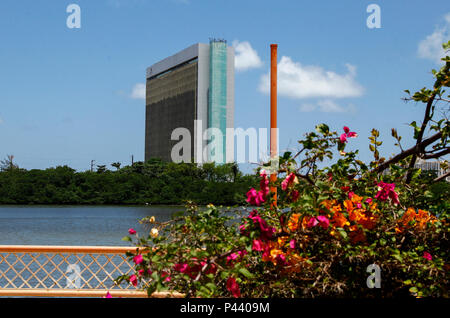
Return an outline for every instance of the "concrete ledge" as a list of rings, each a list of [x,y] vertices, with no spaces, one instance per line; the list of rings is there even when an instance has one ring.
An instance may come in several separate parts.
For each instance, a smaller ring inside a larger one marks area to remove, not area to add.
[[[105,296],[108,291],[113,298],[119,297],[130,298],[148,298],[146,291],[138,290],[114,290],[74,289],[25,289],[27,288],[19,289],[0,289],[0,296],[5,297],[76,297],[90,297],[101,298]],[[182,298],[186,295],[176,292],[154,292],[150,298]]]

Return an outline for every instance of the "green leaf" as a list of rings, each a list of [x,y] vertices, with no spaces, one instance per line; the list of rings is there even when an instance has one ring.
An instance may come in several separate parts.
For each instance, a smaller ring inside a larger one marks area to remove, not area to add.
[[[283,155],[283,159],[287,160],[288,159],[289,159],[292,153],[292,152],[287,151],[287,153],[286,151]]]
[[[125,241],[132,242],[132,239],[128,236],[126,236],[122,238],[122,241]]]
[[[412,287],[408,290],[412,293],[417,293],[418,291],[417,287]]]
[[[433,193],[431,191],[427,190],[424,192],[424,196],[427,198],[433,198]]]
[[[316,126],[316,130],[319,134],[320,133],[324,135],[327,135],[329,132],[329,126],[323,123]]]
[[[229,276],[229,272],[223,271],[221,272],[220,273],[220,277],[223,279],[227,279]]]
[[[152,297],[151,296],[156,290],[156,286],[152,284],[153,285],[150,285],[147,289],[147,293],[148,297]]]
[[[252,278],[255,276],[249,272],[246,268],[240,268],[239,270],[239,274],[240,273],[246,277],[247,278]]]
[[[205,286],[212,292],[214,292],[217,288],[217,286],[215,284],[211,283],[207,283]]]
[[[337,229],[341,236],[345,239],[348,237],[347,232],[342,228],[337,228]]]

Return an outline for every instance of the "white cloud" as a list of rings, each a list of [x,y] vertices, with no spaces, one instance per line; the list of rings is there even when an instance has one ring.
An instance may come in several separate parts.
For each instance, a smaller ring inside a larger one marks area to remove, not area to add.
[[[146,85],[142,83],[138,83],[136,84],[135,84],[132,90],[130,97],[134,99],[145,99],[146,95]]]
[[[301,104],[300,109],[300,111],[305,112],[310,112],[315,111],[326,112],[339,113],[350,112],[354,112],[356,111],[355,107],[351,104],[345,107],[338,104],[334,101],[330,99],[322,99],[324,100],[319,100],[315,103],[307,103]]]
[[[362,86],[355,81],[356,73],[356,67],[350,64],[346,64],[348,73],[341,75],[331,71],[327,71],[318,66],[305,66],[293,61],[290,57],[283,56],[278,64],[278,95],[297,99],[312,98],[338,98],[357,97],[362,95],[364,90]],[[270,93],[270,74],[268,73],[261,77],[259,90],[265,93]]]
[[[235,49],[235,69],[238,71],[244,71],[253,68],[258,68],[262,66],[262,62],[256,51],[251,47],[250,43],[246,41],[244,42],[234,41],[233,46]]]
[[[444,26],[436,27],[433,33],[429,35],[419,43],[418,48],[418,53],[419,57],[429,59],[437,63],[442,63],[441,58],[445,56],[445,52],[443,48],[442,49],[442,44],[450,39],[450,13],[447,13],[444,18],[445,22]]]

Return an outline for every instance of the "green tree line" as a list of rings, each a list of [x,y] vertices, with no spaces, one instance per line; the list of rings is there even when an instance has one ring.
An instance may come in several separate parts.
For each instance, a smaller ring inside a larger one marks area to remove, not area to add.
[[[34,169],[30,170],[23,169],[13,165],[3,165],[0,174],[0,204],[128,204],[184,204],[188,199],[201,204],[231,205],[243,203],[245,198],[243,194],[258,182],[256,176],[243,174],[234,163],[219,165],[212,163],[207,163],[200,166],[188,163],[170,163],[154,159],[146,162],[137,162],[130,166],[120,167],[120,163],[113,163],[114,171],[109,170],[104,166],[98,166],[96,171],[79,172],[67,166],[60,166],[43,170]]]

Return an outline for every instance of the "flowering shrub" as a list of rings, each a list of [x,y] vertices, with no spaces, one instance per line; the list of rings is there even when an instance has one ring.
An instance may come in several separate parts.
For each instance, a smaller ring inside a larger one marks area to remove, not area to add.
[[[169,222],[159,223],[152,218],[146,221],[153,226],[147,237],[140,238],[134,230],[128,231],[140,249],[140,254],[129,256],[137,267],[134,275],[121,277],[137,287],[139,281],[145,283],[148,292],[172,290],[199,297],[253,297],[276,296],[287,297],[336,295],[353,296],[384,295],[447,296],[448,271],[448,222],[430,212],[411,205],[411,190],[394,182],[384,182],[394,176],[371,175],[362,179],[356,175],[357,171],[368,172],[368,168],[355,158],[355,152],[349,152],[328,168],[316,169],[314,178],[300,174],[290,153],[280,159],[280,176],[275,184],[270,184],[267,172],[260,170],[260,188],[247,191],[247,202],[254,207],[243,210],[222,210],[210,204],[203,211],[191,203],[185,214]],[[311,147],[314,156],[329,154],[329,146],[342,144],[341,140],[324,125],[319,125],[317,129],[320,133],[311,133],[306,140],[319,144],[321,138],[328,139],[323,148]],[[379,291],[368,288],[366,267],[371,264],[380,265],[382,276],[382,287]],[[269,186],[276,186],[278,199],[275,205]]]
[[[279,159],[279,171],[269,172],[270,163],[259,168],[260,184],[246,193],[247,208],[221,209],[211,205],[201,209],[191,203],[183,214],[168,222],[160,223],[153,218],[143,220],[153,227],[148,235],[141,237],[132,229],[126,240],[135,241],[139,254],[128,254],[135,264],[136,274],[117,278],[147,289],[149,295],[156,291],[178,291],[189,297],[300,297],[339,296],[352,297],[433,296],[448,297],[449,276],[448,241],[448,193],[441,196],[426,193],[431,185],[425,184],[419,170],[410,169],[410,161],[425,154],[424,141],[431,145],[430,139],[421,139],[412,150],[406,150],[388,160],[379,156],[381,143],[378,130],[372,130],[369,147],[375,158],[368,165],[357,159],[358,150],[345,152],[346,147],[357,134],[345,126],[341,133],[331,131],[327,125],[321,124],[299,141],[302,147],[297,154],[286,153]],[[448,74],[449,60],[447,56],[445,67],[435,75],[440,82],[427,97],[434,99],[442,95],[441,87],[448,87]],[[439,145],[436,149],[447,147],[448,121],[444,121],[430,128],[436,130],[439,138],[431,137]],[[370,288],[367,279],[370,274],[366,271],[370,264],[378,265],[381,271],[381,288]],[[417,93],[412,97],[429,104],[429,100]],[[277,175],[276,181],[271,182],[269,176],[272,172]],[[400,143],[400,138],[394,129],[392,135]],[[388,168],[390,173],[381,173]]]

